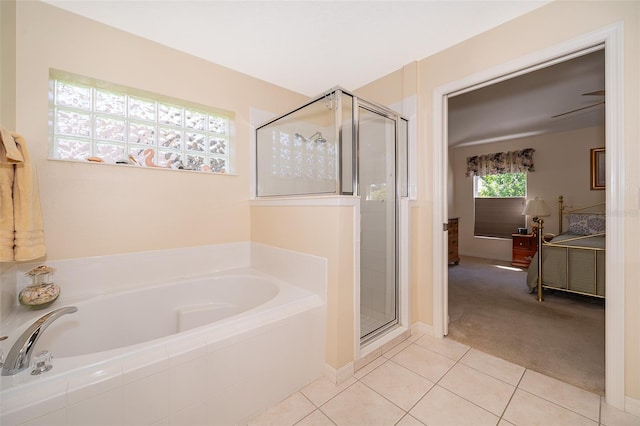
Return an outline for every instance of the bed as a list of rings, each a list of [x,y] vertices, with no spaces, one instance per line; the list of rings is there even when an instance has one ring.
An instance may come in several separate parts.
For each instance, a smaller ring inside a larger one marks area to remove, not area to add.
[[[601,203],[583,208],[569,210],[563,204],[563,197],[559,196],[558,200],[559,208],[559,231],[558,235],[548,234],[543,236],[541,245],[538,251],[534,256],[527,274],[527,285],[531,293],[537,290],[538,280],[538,259],[541,253],[542,287],[601,298],[605,298],[605,259],[606,255],[605,246],[605,204]],[[568,223],[567,230],[563,232],[563,220]]]

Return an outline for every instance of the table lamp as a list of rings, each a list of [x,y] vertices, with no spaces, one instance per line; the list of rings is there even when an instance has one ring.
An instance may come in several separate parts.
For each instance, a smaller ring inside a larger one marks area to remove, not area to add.
[[[532,216],[536,231],[538,244],[538,286],[537,284],[538,301],[543,301],[542,290],[542,259],[541,254],[543,221],[540,217],[545,217],[550,215],[549,209],[545,201],[535,196],[535,199],[527,201],[527,203],[522,214]]]

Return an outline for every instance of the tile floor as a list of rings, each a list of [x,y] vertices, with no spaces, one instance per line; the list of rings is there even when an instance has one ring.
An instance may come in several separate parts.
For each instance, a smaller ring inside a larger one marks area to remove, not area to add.
[[[418,426],[423,425],[497,425],[501,426],[552,425],[572,426],[577,425],[640,426],[640,418],[617,410],[607,405],[599,396],[495,357],[448,339],[437,339],[427,335],[414,335],[359,370],[346,382],[336,386],[325,378],[321,378],[248,422],[248,426],[377,425]]]

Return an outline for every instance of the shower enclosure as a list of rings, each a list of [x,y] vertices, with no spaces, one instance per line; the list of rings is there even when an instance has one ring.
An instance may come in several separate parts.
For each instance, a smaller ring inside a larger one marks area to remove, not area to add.
[[[360,196],[360,342],[364,344],[381,335],[399,323],[398,270],[398,214],[399,198],[407,196],[407,167],[408,121],[392,110],[366,101],[340,88],[334,88],[304,105],[256,128],[256,197],[328,195],[343,195]]]

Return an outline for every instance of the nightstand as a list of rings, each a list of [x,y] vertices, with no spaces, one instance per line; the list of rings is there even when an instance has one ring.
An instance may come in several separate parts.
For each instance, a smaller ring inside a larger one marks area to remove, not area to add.
[[[460,263],[458,240],[459,242],[459,227],[458,223],[460,218],[449,218],[447,230],[448,230],[448,263],[453,263],[457,265]]]
[[[528,268],[533,257],[537,251],[537,239],[535,234],[526,235],[516,234],[512,234],[512,265],[515,266]]]

